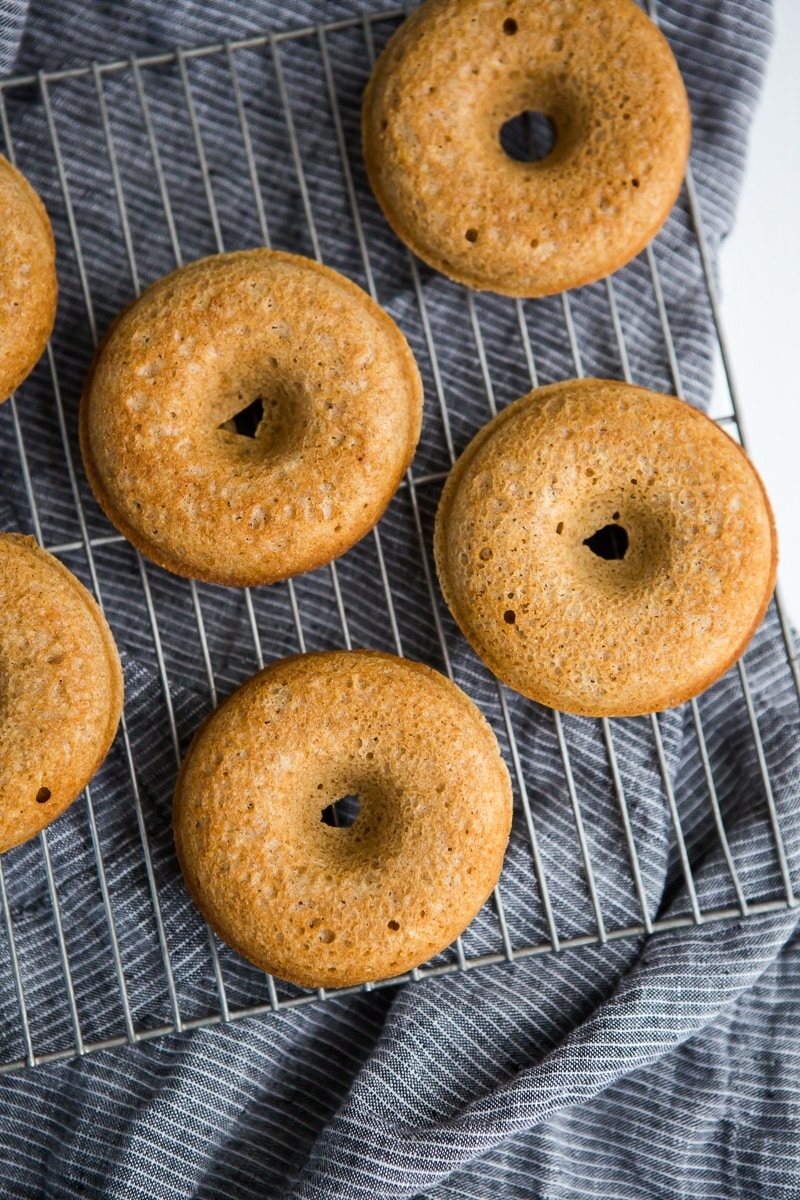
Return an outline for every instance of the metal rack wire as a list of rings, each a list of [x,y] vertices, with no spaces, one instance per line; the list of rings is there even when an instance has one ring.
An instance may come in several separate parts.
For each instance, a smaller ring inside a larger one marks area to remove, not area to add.
[[[208,708],[238,680],[280,653],[319,645],[319,623],[334,613],[342,646],[351,647],[378,621],[395,653],[420,652],[415,642],[416,611],[392,567],[397,522],[415,549],[431,653],[453,679],[453,630],[438,598],[429,555],[430,513],[463,434],[454,432],[455,412],[440,365],[441,345],[428,305],[429,282],[415,258],[394,246],[356,172],[358,88],[336,67],[336,38],[357,39],[366,72],[403,11],[394,10],[347,21],[0,81],[0,126],[6,155],[24,170],[30,145],[47,151],[48,165],[36,182],[61,232],[62,307],[76,346],[71,356],[57,334],[29,387],[47,397],[50,415],[36,430],[15,397],[5,406],[18,458],[13,484],[27,502],[30,527],[40,542],[86,579],[114,627],[134,608],[160,688],[172,774],[197,716],[175,683],[183,671],[205,682]],[[293,47],[304,55],[298,69],[312,72],[326,109],[327,138],[312,143],[328,182],[335,173],[361,280],[373,298],[386,304],[387,262],[402,261],[410,283],[402,323],[426,361],[428,442],[403,483],[389,550],[381,523],[352,555],[327,569],[321,582],[290,581],[278,588],[244,592],[235,648],[240,665],[221,668],[208,613],[220,615],[210,588],[165,579],[106,525],[85,488],[76,454],[75,413],[81,372],[112,309],[140,292],[143,280],[195,256],[235,248],[217,197],[247,194],[253,239],[270,246],[274,210],[291,213],[301,245],[284,232],[277,244],[329,260],[309,184],[308,109],[298,114],[287,84],[287,56]],[[92,883],[102,921],[114,998],[107,1021],[84,1016],[84,995],[98,984],[80,974],[82,947],[70,944],[70,918],[64,910],[64,853],[53,851],[53,828],[39,835],[37,852],[55,956],[46,994],[31,996],[13,908],[24,892],[14,851],[0,861],[0,889],[6,970],[15,998],[14,1037],[19,1047],[0,1067],[7,1071],[326,999],[326,992],[291,989],[253,971],[237,975],[227,953],[199,923],[180,934],[196,941],[192,970],[213,982],[200,982],[187,1009],[176,961],[170,878],[164,868],[170,818],[155,810],[143,784],[142,712],[128,700],[116,747],[134,822],[127,828],[138,873],[133,904],[150,929],[162,987],[141,999],[120,930],[124,905],[109,844],[117,836],[94,805],[92,787],[63,821],[85,832],[79,869]],[[780,885],[769,895],[748,896],[729,843],[698,702],[689,705],[715,829],[736,903],[704,909],[698,894],[658,716],[648,720],[689,911],[660,918],[652,913],[616,749],[615,722],[599,723],[620,830],[617,854],[626,865],[640,916],[618,925],[604,915],[585,804],[576,785],[565,721],[557,712],[551,716],[589,908],[584,928],[567,928],[551,895],[512,704],[503,685],[493,682],[495,710],[512,771],[545,936],[521,943],[505,918],[502,880],[494,896],[498,948],[470,950],[460,938],[450,953],[402,978],[413,981],[715,920],[742,918],[795,906],[796,897],[745,660],[736,669],[758,762]],[[99,222],[74,143],[65,149],[59,119],[78,110],[95,130],[108,170],[105,217],[114,208],[117,228],[103,234],[130,282],[98,304],[91,279]],[[731,410],[716,418],[741,438],[739,415],[695,183],[690,170],[681,204],[691,223],[731,399]],[[479,298],[454,288],[464,305],[488,417],[497,411],[497,382]],[[651,245],[640,258],[649,280],[674,392],[684,395],[681,365],[662,285],[657,249]],[[535,304],[504,302],[516,329],[528,387],[538,385]],[[634,381],[615,277],[602,283],[612,341],[623,378]],[[243,60],[255,57],[275,85],[264,112],[255,113],[242,81]],[[570,374],[585,373],[571,295],[558,299]],[[366,556],[377,586],[368,603],[354,603],[345,577],[358,579]],[[141,222],[157,230],[166,259],[142,269]],[[784,611],[776,600],[787,661],[800,702],[800,676]],[[164,130],[181,139],[193,166],[164,160]],[[174,651],[172,605],[179,606],[191,649]],[[148,185],[117,146],[135,144],[147,163]],[[41,464],[57,472],[55,502],[36,478]],[[45,1030],[54,1008],[67,1015],[50,1035]],[[236,143],[237,158],[226,164],[219,145]],[[280,141],[280,170],[268,155]],[[192,78],[198,64],[209,64],[210,74]]]

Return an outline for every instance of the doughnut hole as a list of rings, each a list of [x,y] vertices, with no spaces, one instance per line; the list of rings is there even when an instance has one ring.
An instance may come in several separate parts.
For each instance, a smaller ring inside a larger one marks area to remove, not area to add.
[[[652,495],[643,500],[613,493],[594,498],[564,523],[574,533],[572,538],[554,533],[552,541],[556,548],[565,547],[572,571],[580,581],[608,595],[623,595],[635,590],[652,587],[669,574],[675,552],[675,522],[668,505],[655,503]]]
[[[588,546],[593,553],[607,561],[616,561],[624,559],[628,549],[629,541],[627,532],[623,526],[613,523],[604,526],[589,538],[584,539],[583,545]]]
[[[543,112],[532,110],[525,110],[505,121],[500,128],[499,137],[501,147],[512,160],[520,162],[540,162],[549,157],[555,147],[557,139],[557,131],[554,119]]]
[[[229,431],[245,437],[255,437],[264,418],[265,410],[264,400],[258,395],[252,402],[239,412],[238,411],[230,421],[225,422],[224,428]]]
[[[358,866],[389,853],[398,836],[396,829],[400,807],[400,790],[389,775],[379,779],[366,775],[349,779],[335,777],[315,785],[312,792],[311,807],[303,823],[303,837],[313,837],[313,843],[319,863],[339,870]],[[313,832],[308,828],[309,824],[313,824]]]
[[[355,822],[361,809],[358,795],[345,795],[333,804],[329,805],[322,810],[321,819],[323,823],[333,828],[350,828]]]
[[[312,421],[312,402],[304,385],[289,374],[278,380],[277,360],[272,359],[265,371],[260,363],[254,368],[240,368],[235,372],[220,371],[215,385],[209,387],[208,409],[212,428],[224,452],[248,459],[276,458],[290,454],[300,446]]]
[[[494,159],[497,171],[512,172],[517,186],[534,186],[531,180],[542,180],[544,172],[551,179],[552,172],[581,157],[590,143],[593,131],[593,106],[590,98],[575,92],[571,86],[540,78],[510,85],[498,104],[487,111],[486,118],[488,125],[484,133],[494,137],[496,148]],[[549,226],[557,226],[561,201],[554,196],[552,205],[541,211],[541,219]]]

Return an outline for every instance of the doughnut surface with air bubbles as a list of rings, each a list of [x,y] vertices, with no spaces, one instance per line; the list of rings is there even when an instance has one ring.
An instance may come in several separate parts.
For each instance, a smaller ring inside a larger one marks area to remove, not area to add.
[[[174,798],[174,836],[186,883],[202,914],[223,940],[260,968],[305,986],[343,986],[403,974],[445,948],[463,931],[489,897],[499,876],[511,825],[511,783],[492,730],[472,701],[445,677],[423,665],[374,651],[336,651],[298,656],[273,663],[233,694],[199,729],[182,765]],[[359,797],[355,823],[336,828],[322,820],[324,812],[344,797]]]
[[[112,743],[122,709],[123,681],[118,653],[110,630],[96,602],[81,584],[60,562],[40,548],[33,538],[17,534],[0,534],[0,795],[0,854],[34,836],[67,809],[94,775]]]
[[[364,95],[362,127],[364,156],[370,183],[390,225],[418,256],[445,275],[470,287],[523,298],[551,294],[603,278],[637,255],[658,231],[676,200],[685,171],[690,139],[690,116],[686,92],[670,47],[656,26],[632,0],[427,0],[400,27],[379,59]],[[525,112],[546,114],[555,128],[555,145],[542,161],[515,161],[501,146],[501,128]]]
[[[177,574],[233,586],[268,584],[322,566],[347,550],[372,528],[387,507],[414,453],[421,426],[422,385],[414,357],[397,325],[363,290],[337,272],[299,256],[259,249],[201,259],[152,284],[112,325],[97,352],[85,386],[80,409],[81,450],[90,485],[109,519],[146,557]]]
[[[477,434],[458,460],[445,485],[436,517],[435,558],[443,594],[464,635],[491,670],[515,690],[550,707],[589,716],[636,715],[675,706],[707,688],[739,658],[766,611],[775,584],[777,541],[770,505],[759,476],[741,448],[709,418],[679,399],[613,381],[580,379],[537,389],[504,410]]]
[[[26,378],[43,353],[55,320],[58,290],[55,266],[55,245],[49,219],[43,203],[23,175],[0,154],[0,402],[5,401]]]

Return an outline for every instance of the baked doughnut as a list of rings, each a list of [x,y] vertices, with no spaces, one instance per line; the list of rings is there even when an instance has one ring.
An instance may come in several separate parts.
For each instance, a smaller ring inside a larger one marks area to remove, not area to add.
[[[676,200],[684,174],[690,142],[690,115],[685,89],[668,43],[634,0],[594,0],[590,5],[567,0],[428,0],[409,16],[383,51],[366,90],[363,107],[364,158],[370,183],[390,225],[415,253],[446,276],[471,287],[518,297],[544,296],[600,279],[635,257],[658,231]],[[515,161],[500,145],[502,125],[525,112],[542,112],[555,125],[555,147],[542,161]]]
[[[55,267],[55,244],[49,220],[43,203],[22,174],[0,154],[0,402],[5,401],[25,379],[43,353],[54,324],[57,301],[57,281]]]
[[[302,655],[275,662],[241,687],[199,728],[181,768],[174,798],[174,832],[179,859],[189,891],[202,913],[220,937],[255,965],[303,986],[343,986],[402,974],[446,947],[472,920],[497,883],[510,830],[512,807],[510,780],[493,732],[474,704],[450,681],[423,665],[372,651],[343,651]],[[333,828],[321,819],[325,809],[345,796],[359,796],[360,809],[353,825]]]
[[[468,641],[498,678],[535,701],[573,713],[594,716],[636,715],[677,705],[708,687],[738,659],[765,613],[775,583],[777,541],[771,509],[761,481],[742,449],[709,418],[679,399],[616,382],[584,378],[534,390],[496,416],[468,445],[446,482],[436,518],[435,559],[444,598]]]
[[[321,566],[347,550],[379,520],[411,460],[421,428],[422,384],[413,355],[393,320],[356,285],[330,269],[298,256],[260,249],[201,259],[154,284],[113,323],[94,359],[80,406],[80,437],[85,468],[98,501],[114,525],[147,557],[177,574],[235,586],[266,584]],[[234,417],[257,408],[251,429],[239,432]]]
[[[0,534],[0,789],[0,854],[36,835],[75,801],[106,756],[115,734],[122,708],[123,682],[119,657],[110,629],[92,596],[61,563],[39,547],[33,538],[17,534]]]

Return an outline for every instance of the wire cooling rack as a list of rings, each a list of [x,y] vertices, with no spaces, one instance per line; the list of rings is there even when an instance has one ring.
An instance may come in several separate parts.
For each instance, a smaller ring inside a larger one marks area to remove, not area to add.
[[[124,783],[112,802],[129,815],[121,829],[93,799],[93,789],[34,843],[0,860],[0,973],[10,982],[3,1072],[325,999],[326,993],[288,987],[240,963],[176,903],[168,811],[152,794],[167,794],[183,749],[203,713],[267,659],[328,644],[331,613],[339,624],[334,644],[377,644],[428,659],[453,676],[451,650],[457,635],[437,595],[430,555],[431,522],[441,483],[474,429],[464,430],[442,361],[450,351],[447,331],[430,316],[430,288],[448,288],[463,353],[471,356],[488,418],[508,395],[486,334],[485,299],[435,278],[391,237],[366,187],[357,144],[359,96],[376,54],[403,16],[400,9],[335,23],[0,81],[0,124],[6,155],[28,174],[48,205],[58,235],[61,294],[58,329],[38,370],[0,413],[17,460],[1,482],[25,501],[31,532],[91,586],[122,643],[151,664],[159,687],[158,706],[132,682],[113,756]],[[75,443],[77,398],[93,347],[112,315],[153,279],[192,257],[260,243],[309,254],[345,271],[396,314],[417,353],[426,381],[427,410],[420,450],[386,518],[361,545],[324,571],[272,588],[236,593],[236,619],[219,600],[220,590],[168,578],[132,550],[105,522],[86,488]],[[566,921],[551,897],[510,696],[497,686],[496,714],[530,851],[531,891],[541,909],[543,938],[520,943],[503,912],[503,879],[494,896],[498,947],[489,953],[460,939],[450,953],[400,979],[400,983],[712,920],[740,918],[791,907],[797,903],[745,659],[735,669],[757,759],[775,860],[773,894],[748,896],[730,848],[698,703],[690,704],[714,831],[729,871],[733,903],[708,909],[698,896],[659,717],[647,717],[688,911],[661,919],[650,912],[632,818],[616,756],[615,721],[598,722],[619,822],[618,853],[638,900],[640,919],[619,925],[605,917],[591,849],[591,813],[574,780],[565,718],[552,714],[575,847],[589,905],[582,929]],[[539,382],[541,362],[561,354],[562,375],[585,373],[572,294],[547,302],[497,302],[516,331],[521,393]],[[690,170],[678,210],[694,230],[696,263],[703,280],[732,404],[716,418],[741,440],[739,416],[695,184]],[[665,299],[657,240],[632,269],[660,328],[669,387],[683,395],[685,370]],[[618,276],[592,288],[620,374],[634,380]],[[19,925],[38,904],[44,969],[20,944]],[[788,670],[800,699],[800,680],[784,610],[775,599]],[[166,752],[152,777],[147,725],[162,722]],[[132,955],[122,931],[127,921],[149,937],[147,962]],[[92,946],[71,936],[83,905],[96,909]],[[414,588],[393,559],[398,541],[415,555]],[[409,283],[401,302],[385,282],[401,269]],[[307,99],[298,104],[291,77],[304,79]],[[101,956],[106,975],[83,969]],[[102,286],[92,276],[97,262],[106,268]],[[176,966],[176,942],[191,947]],[[350,261],[335,258],[342,241]],[[147,975],[147,996],[136,990]]]

